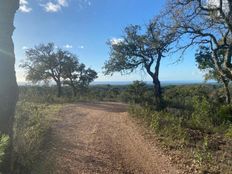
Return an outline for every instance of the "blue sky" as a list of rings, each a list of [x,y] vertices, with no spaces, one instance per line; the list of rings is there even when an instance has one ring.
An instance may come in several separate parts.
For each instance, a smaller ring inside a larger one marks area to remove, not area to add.
[[[99,73],[99,77],[96,81],[122,81],[145,80],[150,80],[150,77],[144,72],[138,71],[130,75],[123,76],[118,73],[112,76],[104,76],[102,73],[102,67],[104,63],[109,57],[109,49],[105,42],[111,39],[116,39],[121,37],[123,33],[123,29],[130,24],[144,25],[156,15],[164,6],[164,0],[21,0],[21,6],[16,16],[15,21],[16,30],[15,30],[13,39],[15,43],[16,63],[16,69],[18,81],[20,82],[24,81],[24,75],[23,70],[18,67],[21,61],[25,58],[24,53],[26,48],[30,48],[42,43],[54,42],[57,46],[68,50],[76,54],[79,58],[81,62],[94,69]],[[161,81],[188,80],[202,80],[202,73],[199,72],[195,65],[194,58],[194,51],[190,50],[185,54],[185,58],[177,64],[173,64],[178,56],[166,57],[161,66],[160,77]]]

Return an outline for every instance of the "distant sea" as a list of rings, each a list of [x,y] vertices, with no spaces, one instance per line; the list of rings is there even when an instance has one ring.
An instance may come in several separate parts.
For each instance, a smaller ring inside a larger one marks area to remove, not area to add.
[[[183,85],[200,84],[217,84],[217,82],[212,81],[208,82],[200,81],[161,81],[161,85],[163,86],[176,85]],[[96,81],[92,83],[90,84],[92,85],[129,85],[133,83],[133,81]],[[152,85],[152,81],[144,81],[146,84],[151,85]]]
[[[186,81],[188,80],[184,81],[184,80],[182,81],[161,81],[161,85],[163,86],[176,85],[183,85],[200,84],[205,84],[205,82],[203,81]],[[94,81],[96,82],[92,82],[91,85],[129,85],[133,83],[133,81]],[[18,85],[21,86],[29,85],[33,85],[33,84],[26,82],[18,82]],[[152,81],[144,81],[146,84],[151,85],[152,85]],[[217,84],[217,82],[216,82],[210,81],[212,82],[207,82],[207,84]],[[49,84],[51,85],[55,84],[53,83]]]

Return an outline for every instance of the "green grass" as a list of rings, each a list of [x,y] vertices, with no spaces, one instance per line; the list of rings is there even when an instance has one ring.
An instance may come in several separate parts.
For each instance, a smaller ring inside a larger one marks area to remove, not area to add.
[[[14,129],[15,133],[14,144],[14,158],[15,156],[14,164],[14,168],[15,174],[21,174],[19,173],[29,174],[37,168],[41,154],[43,150],[43,146],[46,142],[48,135],[50,132],[51,125],[55,118],[54,116],[58,113],[62,106],[58,104],[51,105],[25,102],[19,102],[17,106],[16,115],[15,125]]]
[[[212,111],[208,102],[204,99],[194,98],[195,103],[193,107],[195,108],[192,113],[193,114],[187,115],[182,114],[178,115],[173,113],[166,110],[161,112],[153,111],[147,107],[143,107],[136,105],[131,105],[129,108],[129,112],[131,116],[141,119],[145,124],[149,126],[159,138],[161,145],[167,149],[171,151],[182,151],[182,159],[191,159],[192,163],[199,172],[206,173],[218,173],[229,174],[232,170],[232,151],[231,147],[232,143],[232,125],[223,123],[219,124],[215,124],[213,116],[211,117]]]

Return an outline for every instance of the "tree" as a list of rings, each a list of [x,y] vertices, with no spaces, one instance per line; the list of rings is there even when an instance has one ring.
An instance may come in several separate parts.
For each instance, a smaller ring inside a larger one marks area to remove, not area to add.
[[[14,66],[15,62],[14,47],[12,39],[12,35],[14,30],[14,26],[13,24],[16,11],[19,7],[19,0],[0,0],[0,85],[0,133],[9,135],[10,139],[9,147],[7,151],[5,162],[6,163],[5,167],[2,172],[8,174],[12,173],[12,158],[13,142],[12,144],[13,138],[13,125],[15,108],[18,96],[18,91],[16,79]]]
[[[91,68],[86,69],[84,64],[82,63],[80,64],[76,56],[71,53],[68,53],[68,55],[65,60],[63,64],[63,68],[62,77],[64,80],[64,84],[66,84],[72,87],[74,96],[76,96],[78,90],[82,90],[87,87],[88,87],[91,82],[95,79],[97,78],[97,74],[94,70],[90,69]]]
[[[232,54],[232,40],[231,42],[232,34],[232,4],[231,0],[219,0],[215,1],[197,0],[176,0],[168,2],[168,8],[169,14],[173,20],[173,25],[177,30],[178,34],[184,38],[188,38],[189,42],[184,44],[183,46],[179,47],[185,51],[187,48],[192,47],[196,45],[203,45],[210,48],[211,55],[209,58],[212,60],[210,60],[214,65],[216,73],[225,79],[229,79],[232,80],[232,64],[231,60]],[[221,59],[219,52],[223,52],[224,54],[223,59]]]
[[[126,91],[128,94],[128,96],[126,97],[130,98],[128,99],[134,103],[141,104],[145,103],[146,99],[145,95],[148,89],[147,85],[145,85],[147,84],[141,81],[134,81],[133,84],[129,85],[127,90]]]
[[[201,46],[200,47],[195,56],[196,61],[198,65],[198,68],[203,71],[206,72],[205,76],[205,80],[216,80],[221,83],[223,84],[225,92],[226,100],[226,101],[229,105],[231,102],[231,96],[229,88],[229,85],[230,79],[227,78],[221,75],[217,70],[213,61],[212,60],[211,55],[212,57],[212,53],[209,47]],[[217,56],[220,57],[220,63],[223,63],[224,57],[225,55],[222,53],[224,52],[219,52]]]
[[[87,68],[86,70],[86,66],[84,64],[80,64],[78,71],[79,73],[79,85],[81,88],[82,89],[83,89],[89,86],[89,84],[93,81],[98,77],[97,74],[98,73],[94,70],[90,68]]]
[[[159,72],[161,60],[171,49],[171,45],[176,39],[175,31],[164,28],[162,22],[158,18],[149,23],[149,24],[146,28],[146,32],[141,34],[142,30],[141,26],[133,25],[130,26],[125,29],[125,34],[122,40],[119,40],[119,42],[108,42],[111,50],[110,55],[110,59],[106,62],[104,67],[105,71],[105,74],[111,74],[115,72],[128,73],[133,73],[136,69],[141,68],[141,70],[145,70],[149,74],[153,81],[154,87],[154,91],[157,108],[162,108],[162,95],[161,86],[159,78]]]
[[[69,53],[60,49],[56,51],[55,47],[53,43],[48,43],[47,45],[41,44],[39,46],[35,46],[35,48],[30,49],[26,50],[26,61],[22,64],[20,66],[26,69],[27,74],[26,79],[35,83],[42,81],[53,80],[56,82],[57,88],[57,96],[60,97],[62,93],[62,87],[61,76],[63,68],[63,64],[65,60],[69,55]]]

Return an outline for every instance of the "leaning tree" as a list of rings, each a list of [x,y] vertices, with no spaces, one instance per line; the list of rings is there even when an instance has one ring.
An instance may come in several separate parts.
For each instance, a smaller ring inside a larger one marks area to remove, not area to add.
[[[105,74],[111,74],[115,72],[128,73],[133,73],[136,69],[141,68],[141,70],[145,70],[153,80],[154,87],[155,103],[158,109],[162,108],[162,93],[161,86],[159,78],[159,73],[161,61],[169,52],[171,48],[172,43],[177,39],[176,32],[172,29],[166,28],[164,24],[158,17],[155,19],[146,26],[146,32],[141,32],[143,31],[141,27],[136,25],[131,25],[125,29],[125,34],[122,39],[117,42],[109,42],[111,52],[110,53],[110,59],[106,62],[104,67],[105,71]]]
[[[2,172],[10,174],[11,173],[12,150],[13,128],[14,115],[18,94],[17,85],[14,66],[15,64],[15,60],[14,47],[12,39],[12,35],[15,28],[13,24],[14,18],[16,12],[19,7],[19,0],[0,0],[0,133],[7,134],[10,138],[10,142],[5,162],[6,162],[6,168]]]

